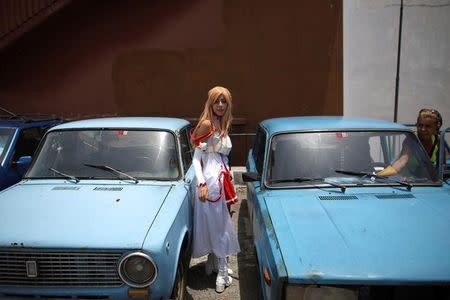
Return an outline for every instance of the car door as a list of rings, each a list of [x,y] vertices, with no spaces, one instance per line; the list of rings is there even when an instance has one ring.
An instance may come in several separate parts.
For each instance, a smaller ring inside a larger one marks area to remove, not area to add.
[[[444,181],[444,187],[446,187],[450,192],[450,128],[445,129],[447,130],[442,131],[441,136],[440,154],[439,159],[443,161],[443,164],[441,164],[442,169],[442,173]]]
[[[195,189],[197,181],[195,175],[194,169],[192,165],[193,147],[191,143],[189,138],[190,126],[185,126],[180,132],[180,138],[179,136],[180,143],[180,147],[181,157],[184,179],[185,183],[189,190],[189,195],[192,208],[194,204],[195,194]]]
[[[0,190],[1,190],[13,184],[16,176],[11,176],[9,173],[11,157],[13,156],[13,148],[14,142],[17,138],[19,134],[18,133],[18,129],[14,128],[0,128]]]
[[[28,161],[25,163],[18,163],[21,157],[32,157],[34,154],[39,144],[39,143],[46,131],[46,127],[31,127],[29,128],[25,128],[19,129],[16,133],[15,137],[15,141],[12,145],[13,149],[12,154],[9,158],[9,163],[7,164],[6,171],[7,184],[10,185],[20,181],[22,177],[28,169],[30,162]]]
[[[249,155],[247,162],[247,171],[257,173],[259,178],[262,178],[266,146],[266,132],[259,126],[256,132],[255,141],[252,149]],[[261,179],[247,183],[247,199],[249,215],[251,221],[253,220],[254,206],[256,199],[257,193],[261,191]]]

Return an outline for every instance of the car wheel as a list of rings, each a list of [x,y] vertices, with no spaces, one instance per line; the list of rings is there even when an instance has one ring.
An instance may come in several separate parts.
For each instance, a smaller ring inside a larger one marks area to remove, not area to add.
[[[171,299],[184,300],[186,297],[187,272],[188,266],[188,259],[187,259],[182,256],[181,256],[178,261],[176,276],[172,293],[171,298]]]

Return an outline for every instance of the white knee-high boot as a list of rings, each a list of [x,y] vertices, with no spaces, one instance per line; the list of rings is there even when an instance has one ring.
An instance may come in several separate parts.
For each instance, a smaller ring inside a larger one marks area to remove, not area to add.
[[[214,273],[218,273],[219,268],[218,265],[218,259],[214,253],[209,253],[205,265],[205,272],[207,276],[211,275],[214,271]],[[232,275],[233,273],[233,272],[229,267],[228,269],[228,275]],[[229,260],[229,257],[227,257],[227,264]]]
[[[232,278],[228,274],[228,266],[227,259],[228,258],[224,257],[222,258],[218,258],[218,268],[219,266],[218,274],[216,280],[216,292],[220,293],[224,291],[225,287],[226,287],[230,286],[232,282]]]

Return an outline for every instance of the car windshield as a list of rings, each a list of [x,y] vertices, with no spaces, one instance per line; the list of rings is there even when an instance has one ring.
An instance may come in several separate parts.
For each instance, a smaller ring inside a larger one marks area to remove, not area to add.
[[[10,128],[0,128],[0,163],[2,162],[5,156],[10,143],[12,139],[14,133],[14,129]]]
[[[173,180],[179,177],[179,168],[178,157],[175,144],[175,138],[172,133],[164,131],[136,130],[99,130],[73,130],[53,131],[48,133],[36,159],[25,177],[30,178],[64,178],[76,180],[85,178],[94,179],[118,179],[137,181],[137,179]]]
[[[396,185],[423,184],[438,184],[437,173],[420,143],[412,132],[361,131],[340,131],[338,132],[316,132],[279,134],[273,137],[270,147],[269,162],[266,184],[273,187],[290,186],[301,186],[324,185],[328,182],[342,184],[346,186],[383,184]],[[390,165],[406,152],[408,153],[408,163],[394,176],[384,178],[370,175],[375,174]]]

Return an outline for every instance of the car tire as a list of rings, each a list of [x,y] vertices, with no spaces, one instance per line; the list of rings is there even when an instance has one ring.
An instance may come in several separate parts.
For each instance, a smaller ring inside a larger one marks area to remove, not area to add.
[[[171,296],[171,299],[184,300],[186,299],[186,291],[187,277],[188,265],[189,261],[185,256],[181,255],[178,261],[175,280],[174,285]]]

